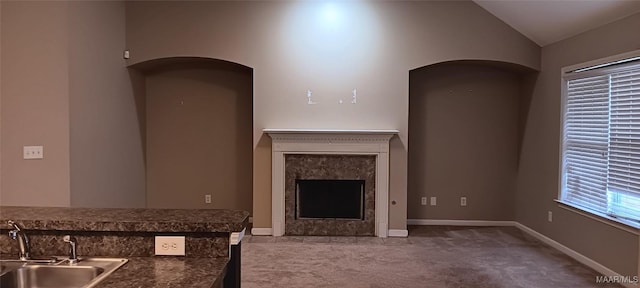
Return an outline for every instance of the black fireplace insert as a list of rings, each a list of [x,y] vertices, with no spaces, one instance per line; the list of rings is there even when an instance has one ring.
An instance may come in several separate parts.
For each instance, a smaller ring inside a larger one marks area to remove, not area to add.
[[[364,191],[365,180],[310,180],[296,179],[296,219],[337,219],[364,220]]]

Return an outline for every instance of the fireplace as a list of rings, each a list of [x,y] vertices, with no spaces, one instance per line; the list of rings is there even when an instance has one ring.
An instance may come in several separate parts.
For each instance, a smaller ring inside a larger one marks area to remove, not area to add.
[[[285,235],[348,236],[375,236],[375,195],[376,155],[342,155],[320,154],[287,154],[285,160]],[[305,204],[312,205],[308,215],[299,215],[301,200],[310,200]],[[311,197],[305,199],[299,197]]]
[[[358,220],[364,220],[365,180],[326,180],[328,179],[314,180],[296,179],[295,184],[295,219],[335,219]]]
[[[292,235],[366,235],[382,237],[388,237],[389,191],[389,140],[399,132],[395,130],[320,130],[298,129],[263,129],[272,139],[272,221],[271,236]],[[362,218],[342,218],[333,216],[302,217],[298,214],[296,185],[300,180],[352,180],[363,181]]]

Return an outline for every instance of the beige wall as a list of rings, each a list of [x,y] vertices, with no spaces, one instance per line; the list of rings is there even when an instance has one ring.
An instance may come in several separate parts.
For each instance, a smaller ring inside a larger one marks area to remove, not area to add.
[[[3,205],[112,207],[141,207],[145,206],[143,147],[137,116],[137,106],[122,55],[125,44],[125,7],[123,2],[3,2],[2,51],[2,149],[1,196]],[[21,160],[21,150],[23,145],[44,145],[44,160]]]
[[[261,135],[253,151],[253,204],[252,208],[253,222],[254,227],[271,227],[271,218],[270,218],[272,209],[271,205],[265,205],[272,202],[271,187],[272,181],[270,172],[271,168],[272,153],[271,152],[271,138],[266,135]],[[256,217],[256,213],[260,213],[258,217]]]
[[[453,62],[433,65],[410,72],[409,140],[408,219],[515,220],[514,206],[515,182],[517,173],[519,104],[521,96],[521,77],[518,72],[492,66],[488,63]],[[437,206],[421,206],[421,197],[437,197]],[[460,200],[463,196],[467,198],[467,207],[460,206]]]
[[[197,62],[192,64],[173,64],[164,66],[159,70],[146,73],[147,158],[147,208],[219,208],[252,211],[252,69],[233,64],[217,62],[207,67]],[[205,194],[212,194],[212,204],[204,204]]]
[[[520,160],[516,199],[517,221],[606,266],[623,275],[636,275],[639,261],[634,255],[638,254],[638,236],[609,226],[561,208],[554,201],[558,196],[559,146],[560,137],[561,71],[562,67],[634,50],[640,48],[640,38],[629,35],[636,35],[640,22],[640,13],[563,41],[542,48],[542,69],[531,101],[526,123]],[[553,223],[547,222],[547,211],[552,211],[554,215]]]
[[[512,62],[535,69],[539,68],[539,47],[472,2],[335,2],[335,22],[324,18],[327,2],[127,2],[127,44],[132,54],[129,65],[152,59],[176,56],[199,56],[228,60],[254,68],[254,111],[253,136],[254,186],[253,199],[254,227],[271,227],[269,141],[261,132],[263,128],[400,129],[399,138],[394,138],[391,146],[390,201],[397,201],[390,208],[390,229],[405,229],[407,212],[407,165],[409,70],[438,62],[460,59],[479,59]],[[358,89],[358,105],[337,104],[340,99],[349,99],[352,89]],[[306,90],[311,90],[318,105],[307,105]]]
[[[69,118],[69,50],[68,7],[67,3],[35,2],[16,1],[2,3],[2,81],[1,86],[2,94],[2,119],[1,123],[2,143],[1,199],[3,205],[64,206],[70,205]],[[44,145],[44,160],[22,160],[22,148],[26,145]]]
[[[144,99],[136,99],[133,94],[131,81],[122,54],[125,49],[125,6],[123,2],[85,2],[79,1],[69,3],[69,67],[70,151],[71,207],[145,207],[145,170],[143,138],[141,127],[144,123],[144,114],[138,116],[138,106],[144,105]]]

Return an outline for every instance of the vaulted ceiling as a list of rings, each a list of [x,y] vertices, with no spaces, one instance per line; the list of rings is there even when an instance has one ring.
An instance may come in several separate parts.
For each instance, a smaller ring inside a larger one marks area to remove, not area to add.
[[[576,35],[581,33],[615,21],[636,13],[640,13],[640,0],[472,0],[476,3],[539,45],[544,46]],[[640,27],[638,27],[639,34],[629,37],[638,37],[640,33]]]

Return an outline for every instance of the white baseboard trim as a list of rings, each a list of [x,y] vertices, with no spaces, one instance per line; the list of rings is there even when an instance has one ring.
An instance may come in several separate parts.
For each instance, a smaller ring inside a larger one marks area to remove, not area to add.
[[[272,228],[252,228],[251,230],[251,234],[257,236],[269,236],[273,235]]]
[[[389,229],[388,232],[388,236],[391,237],[408,237],[408,230],[398,229]]]
[[[621,275],[597,262],[573,250],[550,238],[522,224],[515,222],[515,226],[524,232],[528,234],[542,242],[558,250],[579,262],[595,270],[605,276],[623,277]],[[639,287],[638,284],[626,283],[620,283],[622,286],[630,288],[635,288]]]
[[[502,221],[480,220],[443,220],[421,219],[408,219],[407,222],[408,225],[434,225],[457,226],[515,226],[517,222],[513,221]]]

